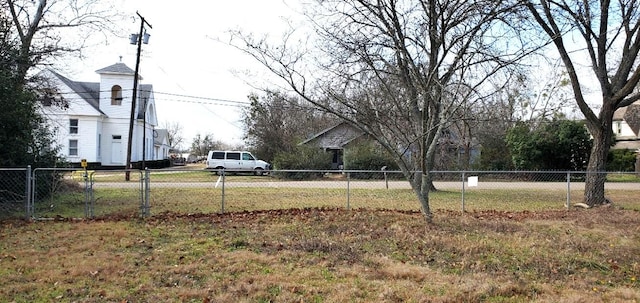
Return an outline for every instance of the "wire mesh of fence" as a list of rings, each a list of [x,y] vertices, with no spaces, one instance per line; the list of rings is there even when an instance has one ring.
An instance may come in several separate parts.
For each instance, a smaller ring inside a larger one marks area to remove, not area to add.
[[[27,216],[28,208],[28,196],[30,191],[28,181],[31,173],[29,168],[6,168],[4,169],[0,169],[0,219],[15,218],[21,217],[23,218]]]
[[[73,169],[1,169],[0,218],[47,218],[142,217],[165,213],[189,214],[234,212],[294,208],[360,208],[420,211],[420,205],[414,190],[405,175],[398,171],[343,171],[275,170],[263,175],[182,168],[176,169],[140,170],[111,170],[89,171]],[[554,210],[568,209],[583,199],[586,172],[494,171],[432,171],[433,182],[429,196],[430,208],[434,210],[474,211],[487,210],[519,211]],[[640,175],[633,173],[604,173],[608,179],[605,184],[606,196],[617,205],[640,210]]]

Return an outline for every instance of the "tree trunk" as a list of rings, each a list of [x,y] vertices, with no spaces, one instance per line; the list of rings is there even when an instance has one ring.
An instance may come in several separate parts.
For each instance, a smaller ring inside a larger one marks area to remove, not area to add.
[[[420,201],[423,213],[427,222],[432,224],[433,215],[430,210],[429,195],[430,190],[431,192],[431,187],[433,186],[431,178],[431,172],[425,172],[422,176],[421,198]]]
[[[612,139],[612,131],[607,126],[612,125],[613,110],[603,110],[601,113],[600,124],[596,127],[590,127],[590,131],[593,137],[593,145],[591,151],[587,170],[587,174],[585,184],[584,203],[591,207],[608,203],[605,197],[604,187],[606,179],[606,164],[607,158],[610,148],[610,143]]]
[[[429,204],[429,197],[430,185],[428,185],[432,183],[431,176],[430,172],[424,172],[418,171],[412,172],[408,171],[404,171],[405,176],[410,182],[411,187],[415,193],[419,201],[421,208],[423,214],[427,223],[432,223],[433,215],[431,212]]]

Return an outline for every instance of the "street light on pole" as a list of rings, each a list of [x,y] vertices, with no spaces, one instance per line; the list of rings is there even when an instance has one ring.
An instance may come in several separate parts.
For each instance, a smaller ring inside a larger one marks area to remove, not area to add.
[[[128,136],[127,156],[126,163],[126,181],[130,180],[131,159],[132,149],[132,143],[133,131],[135,119],[135,114],[137,93],[138,87],[139,68],[141,49],[142,43],[148,44],[148,40],[150,35],[146,33],[144,28],[145,24],[150,28],[153,27],[147,22],[143,16],[142,17],[137,11],[136,13],[141,19],[139,34],[132,34],[130,38],[130,44],[137,44],[137,52],[135,69],[134,74],[134,79],[132,97],[132,102],[130,118],[130,122]],[[143,152],[143,159],[144,157],[144,150]]]

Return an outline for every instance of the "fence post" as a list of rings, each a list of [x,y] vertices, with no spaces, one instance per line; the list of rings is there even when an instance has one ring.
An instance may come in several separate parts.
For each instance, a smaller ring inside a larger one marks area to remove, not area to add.
[[[26,174],[25,195],[25,215],[26,215],[25,219],[28,220],[32,217],[32,187],[31,189],[32,179],[31,167],[29,164],[26,169]]]
[[[145,183],[144,204],[145,216],[150,216],[150,205],[149,201],[150,193],[150,173],[149,169],[145,167],[144,174],[145,172],[145,178],[144,176]]]
[[[140,216],[145,219],[145,207],[144,203],[145,187],[144,189],[145,183],[145,179],[144,181],[145,176],[142,170],[138,170],[139,178],[139,200]]]
[[[347,210],[350,210],[350,172],[347,172]]]
[[[91,209],[90,202],[90,191],[88,173],[88,172],[85,165],[84,167],[83,174],[84,185],[85,189],[84,188],[85,212],[85,218],[92,218],[93,216],[93,210]]]
[[[224,214],[225,212],[225,184],[226,174],[224,168],[222,171],[221,179],[222,178],[221,197],[221,213]]]
[[[387,166],[383,166],[381,169],[383,172],[384,179],[385,181],[385,185],[386,189],[389,189],[389,184],[387,174],[387,170],[386,172]]]
[[[464,214],[465,210],[465,171],[463,171],[462,174],[462,198],[461,205],[462,211]]]
[[[570,208],[571,194],[570,189],[571,191],[570,180],[570,171],[567,171],[567,176],[566,174],[567,180],[567,198],[565,206],[565,207],[568,211]]]
[[[90,175],[89,178],[89,193],[91,216],[94,217],[95,202],[95,198],[94,194],[93,187],[95,180],[94,178],[95,172],[94,170]]]
[[[29,208],[30,218],[36,218],[35,209],[36,198],[37,190],[37,178],[38,168],[36,168],[31,171],[31,181],[29,186],[30,194],[30,199]],[[29,170],[31,170],[31,168],[29,165]]]

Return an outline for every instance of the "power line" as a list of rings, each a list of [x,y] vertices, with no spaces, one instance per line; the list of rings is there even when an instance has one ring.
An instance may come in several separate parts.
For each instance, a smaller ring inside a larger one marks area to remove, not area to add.
[[[237,103],[242,105],[243,106],[249,106],[250,104],[249,102],[245,102],[232,100],[218,98],[208,97],[204,97],[192,96],[188,95],[171,93],[154,91],[153,94],[167,95],[179,97],[191,98],[196,99],[207,100],[220,102]]]
[[[239,101],[226,99],[211,97],[207,97],[197,96],[182,94],[163,92],[144,90],[139,90],[141,93],[142,91],[149,92],[153,92],[154,96],[157,95],[162,95],[178,97],[192,99],[210,101],[228,103],[232,104],[226,104],[214,103],[199,101],[195,101],[183,99],[172,99],[160,98],[161,100],[190,103],[204,104],[217,105],[228,106],[243,107],[250,106],[250,103],[248,102]],[[62,92],[58,95],[76,95],[86,93],[93,93],[88,91],[83,92],[77,91],[70,92]],[[72,101],[75,100],[86,100],[81,97],[79,98],[66,98],[64,99]],[[98,93],[110,93],[110,91],[95,91]],[[122,91],[133,90],[131,89],[125,89]]]

